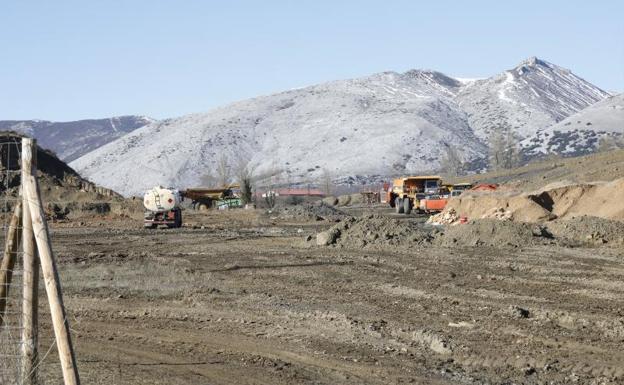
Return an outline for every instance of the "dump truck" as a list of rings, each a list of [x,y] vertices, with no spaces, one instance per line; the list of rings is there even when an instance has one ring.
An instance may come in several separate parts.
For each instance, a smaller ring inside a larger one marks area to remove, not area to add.
[[[238,207],[242,206],[242,202],[240,198],[235,195],[233,191],[239,185],[232,185],[222,188],[190,188],[183,191],[182,194],[185,198],[191,199],[193,207],[200,210],[210,209],[208,208]]]
[[[432,176],[412,176],[394,179],[392,187],[388,192],[387,200],[397,213],[410,214],[413,208],[420,210],[420,200],[439,193],[442,181],[440,176],[430,175]]]
[[[145,208],[144,221],[144,227],[154,229],[161,225],[165,225],[170,228],[178,228],[182,226],[182,211],[180,205],[183,198],[179,190],[171,188],[166,188],[162,186],[157,186],[145,192],[143,202]]]
[[[443,211],[449,199],[459,196],[465,191],[470,189],[473,186],[469,183],[457,183],[459,184],[446,185],[440,188],[437,194],[432,194],[419,201],[419,210],[429,214]]]

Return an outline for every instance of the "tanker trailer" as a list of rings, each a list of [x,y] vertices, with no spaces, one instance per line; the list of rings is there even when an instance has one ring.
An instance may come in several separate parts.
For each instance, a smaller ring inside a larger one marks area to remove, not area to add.
[[[177,189],[165,188],[161,186],[157,186],[147,191],[144,195],[143,203],[146,210],[144,217],[144,227],[153,229],[160,225],[165,225],[170,228],[178,228],[182,226],[182,214],[180,206],[183,197]]]

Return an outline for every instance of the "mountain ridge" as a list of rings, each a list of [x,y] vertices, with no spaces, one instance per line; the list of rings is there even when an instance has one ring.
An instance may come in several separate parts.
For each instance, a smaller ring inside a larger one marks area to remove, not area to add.
[[[487,139],[492,130],[509,127],[522,139],[530,138],[537,132],[594,103],[606,98],[609,94],[563,68],[536,58],[529,58],[517,66],[486,79],[465,81],[431,70],[386,71],[359,78],[333,81],[235,102],[208,111],[155,122],[135,130],[73,161],[71,166],[96,182],[128,195],[139,193],[157,183],[185,187],[200,184],[204,176],[214,172],[218,158],[224,154],[232,161],[247,158],[257,171],[284,170],[284,178],[293,181],[318,180],[325,169],[339,180],[359,180],[382,175],[409,173],[436,169],[448,146],[459,148],[461,159],[474,163],[487,155]]]
[[[146,116],[132,115],[125,115],[108,118],[92,119],[58,122],[38,119],[26,120],[0,120],[0,130],[7,131],[12,131],[35,138],[39,145],[56,153],[60,159],[69,162],[114,140],[138,128],[156,121]]]

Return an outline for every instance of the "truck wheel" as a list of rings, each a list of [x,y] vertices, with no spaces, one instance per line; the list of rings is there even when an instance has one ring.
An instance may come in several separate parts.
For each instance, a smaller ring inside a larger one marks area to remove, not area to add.
[[[175,216],[175,227],[178,228],[182,227],[182,212],[181,210],[177,210]]]
[[[157,225],[156,224],[146,223],[144,224],[144,228],[149,229],[156,229]]]
[[[409,198],[405,198],[403,201],[403,210],[404,214],[408,215],[411,213],[412,207],[412,203],[410,199]]]
[[[399,197],[398,196],[395,200],[395,207],[396,213],[400,213],[399,214],[403,213],[404,209],[403,203],[403,199]]]

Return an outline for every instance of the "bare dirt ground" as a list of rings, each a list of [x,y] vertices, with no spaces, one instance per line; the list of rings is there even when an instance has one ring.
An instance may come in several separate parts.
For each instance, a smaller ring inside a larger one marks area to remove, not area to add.
[[[326,221],[281,221],[259,211],[232,210],[228,212],[186,213],[187,226],[177,230],[143,230],[138,219],[84,220],[52,225],[52,237],[59,266],[82,379],[84,384],[402,384],[624,384],[624,251],[621,247],[567,248],[552,245],[529,247],[468,247],[416,246],[412,249],[371,250],[333,246],[319,248],[303,240],[333,225]],[[60,376],[54,347],[43,361],[44,384],[59,384]],[[50,323],[42,293],[41,315],[42,357],[50,345]],[[361,214],[371,210],[359,208],[352,213]],[[422,222],[424,218],[412,217],[404,220]],[[392,216],[383,208],[374,211]]]

